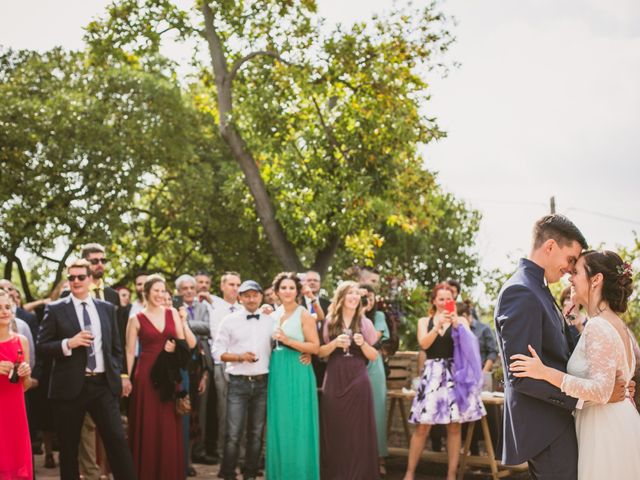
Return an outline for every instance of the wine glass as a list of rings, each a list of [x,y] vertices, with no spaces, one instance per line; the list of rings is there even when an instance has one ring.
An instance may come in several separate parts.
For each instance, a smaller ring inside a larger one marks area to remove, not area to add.
[[[279,351],[283,349],[280,345],[280,344],[277,338],[275,336],[272,340],[275,342],[274,345],[273,350],[275,350]],[[278,327],[275,331],[276,335],[280,329]]]
[[[348,328],[344,328],[342,332],[344,334],[348,336],[351,343],[352,340],[353,334],[352,329]],[[354,356],[350,353],[350,344],[349,346],[345,348],[345,352],[343,356],[348,357]]]

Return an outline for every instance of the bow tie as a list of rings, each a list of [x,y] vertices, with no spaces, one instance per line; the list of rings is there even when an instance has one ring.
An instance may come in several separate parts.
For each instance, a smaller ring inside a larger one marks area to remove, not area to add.
[[[253,318],[257,320],[259,319],[260,315],[258,314],[247,314],[246,318],[247,320],[251,320]]]

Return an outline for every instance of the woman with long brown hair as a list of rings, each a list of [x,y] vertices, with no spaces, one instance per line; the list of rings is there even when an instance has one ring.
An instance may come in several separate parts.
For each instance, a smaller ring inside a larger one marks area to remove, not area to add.
[[[379,352],[373,347],[377,339],[373,325],[363,312],[359,284],[348,281],[339,285],[334,295],[323,331],[324,344],[320,347],[319,356],[328,360],[321,402],[321,477],[326,480],[373,480],[379,478],[377,441],[372,390],[367,370],[367,363],[376,359]]]
[[[129,422],[129,439],[138,478],[171,479],[185,478],[183,441],[182,436],[182,420],[176,413],[174,394],[176,387],[175,383],[169,386],[170,391],[167,395],[152,379],[152,372],[163,350],[174,358],[178,353],[178,341],[182,340],[191,348],[195,346],[196,340],[186,321],[180,318],[175,308],[165,308],[166,282],[160,275],[150,275],[144,285],[145,309],[129,319],[126,338],[127,372],[133,375],[133,385],[130,405]],[[140,344],[140,352],[134,372],[133,370],[136,344]],[[188,358],[188,352],[184,355]]]
[[[320,476],[319,460],[319,429],[316,382],[310,363],[302,363],[300,359],[301,354],[314,354],[318,353],[319,341],[316,326],[316,321],[307,310],[298,303],[303,288],[298,277],[294,272],[282,272],[274,279],[273,288],[282,305],[273,313],[275,331],[273,335],[276,344],[270,359],[269,370],[267,406],[266,477],[270,479],[293,479],[318,480]]]

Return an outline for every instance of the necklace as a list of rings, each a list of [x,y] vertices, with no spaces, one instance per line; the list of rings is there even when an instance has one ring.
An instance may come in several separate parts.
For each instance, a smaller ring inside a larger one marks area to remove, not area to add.
[[[605,311],[608,310],[608,306],[603,307],[605,308],[600,308],[592,315],[590,315],[590,317],[594,317],[599,315]]]

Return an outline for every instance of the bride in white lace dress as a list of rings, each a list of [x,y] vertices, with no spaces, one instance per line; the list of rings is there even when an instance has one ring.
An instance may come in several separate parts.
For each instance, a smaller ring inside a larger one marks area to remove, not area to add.
[[[514,354],[510,368],[515,376],[528,377],[544,380],[558,387],[567,394],[584,401],[582,408],[576,410],[575,417],[579,453],[578,468],[578,480],[640,480],[640,416],[630,398],[618,403],[607,403],[612,393],[617,377],[623,378],[628,386],[636,366],[632,334],[618,315],[626,311],[628,299],[632,292],[632,268],[613,252],[600,252],[586,252],[580,258],[571,277],[576,303],[586,307],[589,320],[568,363],[566,373],[545,366],[530,346],[532,357]]]

